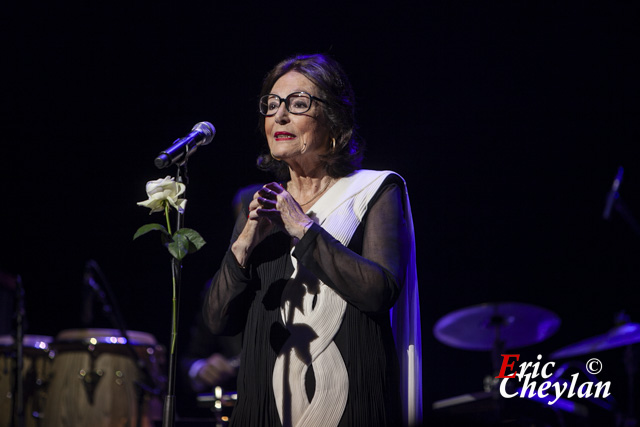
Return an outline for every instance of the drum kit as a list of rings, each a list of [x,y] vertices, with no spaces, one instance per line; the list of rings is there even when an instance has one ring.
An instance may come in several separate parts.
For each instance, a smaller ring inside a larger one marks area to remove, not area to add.
[[[101,287],[98,291],[116,329],[69,329],[59,332],[55,337],[24,334],[24,293],[19,276],[10,290],[15,293],[15,325],[12,335],[0,335],[0,427],[123,426],[150,427],[163,418],[160,396],[166,390],[165,363],[166,349],[149,333],[127,330],[113,299],[107,301],[108,297]],[[92,287],[99,288],[92,277],[88,277]],[[92,269],[99,270],[96,264]]]
[[[161,403],[156,389],[162,387],[165,350],[151,334],[135,331],[127,331],[123,334],[115,329],[72,329],[60,332],[55,338],[50,336],[25,335],[23,339],[23,367],[21,380],[24,386],[24,423],[25,427],[70,426],[152,426],[154,421],[161,418]],[[0,427],[14,426],[15,392],[14,363],[17,347],[12,336],[0,336]]]
[[[90,260],[85,267],[84,280],[85,284],[81,322],[85,326],[93,322],[93,302],[97,299],[105,316],[114,328],[85,328],[61,330],[56,336],[23,334],[24,292],[19,276],[7,289],[15,296],[14,324],[10,335],[0,335],[0,427],[78,427],[82,426],[119,427],[153,427],[164,423],[166,417],[163,401],[168,392],[167,381],[168,360],[165,346],[158,343],[151,333],[127,329],[109,284],[95,261]],[[217,388],[211,393],[198,395],[198,406],[209,410],[211,417],[204,421],[214,420],[216,426],[226,426],[237,398],[236,393]]]
[[[433,404],[434,412],[445,408],[452,414],[451,406],[483,399],[496,399],[500,380],[495,379],[503,361],[502,355],[515,349],[540,343],[553,335],[558,329],[561,322],[559,317],[551,311],[534,305],[514,302],[496,302],[477,305],[456,310],[444,316],[437,321],[433,329],[434,336],[445,345],[463,350],[490,351],[492,355],[493,374],[485,379],[484,392],[465,395],[438,401]],[[566,382],[559,377],[570,365],[580,366],[569,359],[584,356],[590,356],[595,353],[623,347],[630,351],[632,345],[640,342],[640,324],[630,322],[628,318],[607,332],[566,346],[551,353],[548,359],[552,361],[563,359],[570,360],[558,368],[550,380]],[[627,414],[618,414],[618,418],[625,418],[628,422],[632,419],[633,407],[632,387],[629,387],[629,408]],[[572,402],[564,407],[586,416],[588,411],[582,405]],[[627,366],[628,384],[633,384],[634,367]],[[608,410],[614,409],[607,402],[595,402]],[[632,358],[625,355],[625,364],[633,363]],[[594,374],[581,370],[594,380]],[[521,360],[513,365],[515,371]]]

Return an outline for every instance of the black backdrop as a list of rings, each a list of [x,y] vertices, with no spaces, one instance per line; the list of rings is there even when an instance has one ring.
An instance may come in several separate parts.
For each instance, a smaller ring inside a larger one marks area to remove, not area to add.
[[[257,128],[256,97],[265,72],[290,53],[328,52],[343,64],[355,85],[361,134],[369,142],[365,167],[396,170],[408,181],[416,229],[423,324],[425,402],[479,390],[490,367],[489,354],[449,348],[435,340],[430,330],[438,319],[456,309],[490,301],[519,301],[546,307],[559,315],[563,323],[556,336],[520,352],[531,355],[550,352],[577,340],[606,332],[622,309],[638,322],[639,238],[616,211],[608,222],[601,219],[605,198],[619,165],[626,167],[620,194],[633,212],[640,216],[639,83],[639,5],[629,1],[585,5],[479,2],[453,6],[431,1],[422,6],[304,4],[221,5],[213,4],[86,5],[73,7],[50,3],[5,9],[3,20],[4,70],[2,105],[3,246],[0,267],[24,279],[30,334],[56,335],[62,329],[79,327],[83,267],[93,258],[107,275],[129,328],[153,333],[162,343],[168,343],[171,290],[169,260],[155,236],[132,242],[133,232],[142,224],[163,219],[134,204],[145,199],[144,182],[176,172],[155,170],[153,157],[200,120],[212,121],[218,131],[213,143],[200,149],[190,160],[186,225],[200,231],[209,244],[184,262],[180,343],[185,344],[187,328],[199,306],[201,286],[216,270],[231,233],[230,199],[240,186],[271,179],[256,170],[253,163],[262,143]],[[622,349],[602,353],[612,361],[610,374],[621,371]],[[625,400],[624,378],[616,378],[613,389]]]

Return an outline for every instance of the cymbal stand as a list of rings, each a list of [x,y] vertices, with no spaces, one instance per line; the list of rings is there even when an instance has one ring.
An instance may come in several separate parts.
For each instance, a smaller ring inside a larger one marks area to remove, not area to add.
[[[488,323],[489,327],[493,328],[494,332],[494,339],[492,351],[492,367],[493,379],[499,375],[501,363],[501,356],[504,351],[504,346],[505,344],[501,337],[501,328],[506,324],[504,317],[497,314],[493,315]],[[493,388],[495,389],[497,384],[496,382]]]
[[[16,347],[15,381],[14,386],[15,390],[14,394],[15,398],[13,410],[13,427],[24,427],[24,383],[22,374],[24,363],[24,321],[25,317],[24,294],[21,277],[17,276],[16,282],[15,303],[15,323],[16,323],[14,340]]]
[[[491,393],[496,400],[499,396],[499,392],[498,388],[501,381],[495,377],[499,375],[501,363],[501,356],[504,351],[504,342],[501,336],[501,329],[505,324],[505,318],[497,313],[491,317],[484,327],[494,329],[494,339],[491,354],[492,369],[491,374],[486,376],[483,383],[484,392]]]
[[[497,313],[498,308],[496,305],[495,309],[495,313],[491,318],[487,326],[493,328],[495,336],[492,351],[492,377],[490,381],[489,391],[496,404],[495,409],[495,414],[496,420],[502,421],[503,407],[503,399],[500,398],[499,388],[500,380],[496,378],[499,374],[501,364],[500,360],[504,350],[505,343],[502,339],[501,334],[501,329],[505,324],[505,318]]]

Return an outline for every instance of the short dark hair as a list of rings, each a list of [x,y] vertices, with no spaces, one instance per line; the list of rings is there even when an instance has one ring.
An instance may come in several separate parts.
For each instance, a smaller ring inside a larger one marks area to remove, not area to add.
[[[266,75],[261,89],[260,96],[269,94],[277,80],[290,71],[295,71],[305,76],[315,84],[320,92],[316,95],[326,102],[315,104],[320,105],[329,125],[330,137],[335,138],[335,147],[321,157],[329,175],[336,178],[346,176],[360,167],[362,160],[365,143],[357,133],[357,126],[355,120],[355,96],[351,85],[343,69],[339,63],[327,55],[322,54],[299,55],[288,58],[279,63]],[[258,157],[257,164],[260,169],[273,172],[281,179],[286,179],[289,175],[289,169],[285,162],[274,159],[268,150]],[[261,133],[266,137],[264,126],[266,118],[260,114],[259,125]]]

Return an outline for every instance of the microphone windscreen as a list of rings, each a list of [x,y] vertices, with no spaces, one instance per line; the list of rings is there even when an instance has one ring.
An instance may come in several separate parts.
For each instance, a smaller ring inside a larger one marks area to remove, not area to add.
[[[215,137],[216,131],[215,127],[209,122],[204,121],[198,123],[194,126],[192,130],[200,132],[205,136],[205,140],[200,145],[205,145],[210,144],[214,137]]]

